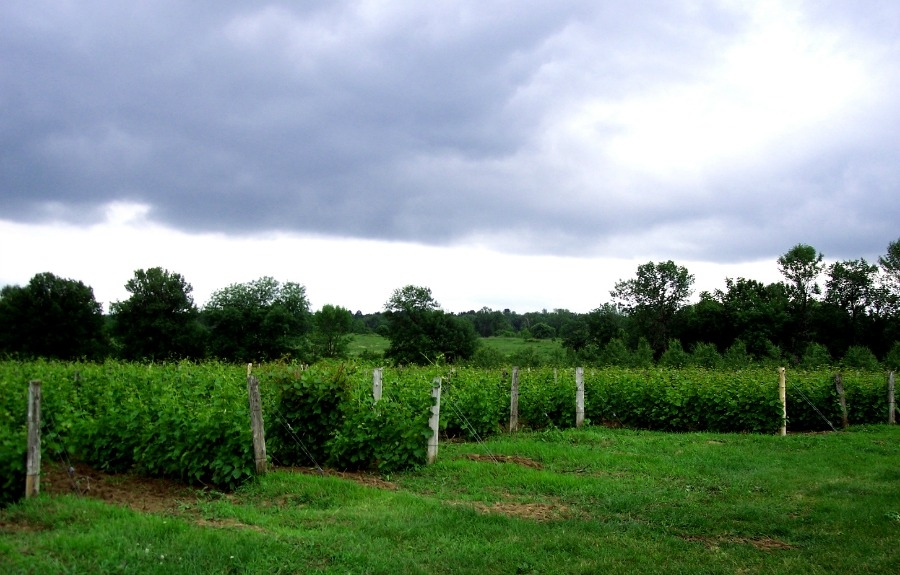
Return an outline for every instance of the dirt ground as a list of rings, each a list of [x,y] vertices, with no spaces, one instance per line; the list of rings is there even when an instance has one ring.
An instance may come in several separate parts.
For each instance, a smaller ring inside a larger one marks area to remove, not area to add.
[[[42,494],[57,495],[72,494],[99,499],[112,504],[124,506],[140,512],[185,514],[196,508],[195,504],[213,491],[200,486],[190,487],[173,480],[143,477],[133,474],[109,474],[79,463],[45,462],[42,467],[40,490]],[[557,504],[527,503],[506,500],[489,504],[477,502],[446,502],[450,505],[468,505],[483,513],[495,513],[541,521],[556,518],[567,514],[565,506]],[[310,474],[324,474],[356,482],[376,489],[397,490],[397,485],[370,473],[346,472],[295,467],[282,467],[275,469],[280,472]],[[502,456],[484,456],[471,454],[466,458],[487,463],[515,464],[537,469],[541,468],[539,463],[525,458]]]
[[[108,474],[79,463],[66,464],[57,462],[44,463],[41,470],[40,493],[54,495],[73,494],[100,499],[113,504],[125,506],[141,512],[163,512],[176,510],[186,501],[196,501],[199,495],[198,490],[172,480],[142,477],[131,474]]]

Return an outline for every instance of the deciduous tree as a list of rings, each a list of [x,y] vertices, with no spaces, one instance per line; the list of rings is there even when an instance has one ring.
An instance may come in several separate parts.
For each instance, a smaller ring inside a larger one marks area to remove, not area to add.
[[[312,339],[317,353],[323,357],[335,358],[346,356],[353,324],[353,317],[350,311],[343,307],[326,304],[318,311],[313,316],[314,329],[312,335]]]
[[[106,353],[107,347],[103,329],[102,306],[95,300],[92,288],[79,281],[60,278],[48,272],[33,276],[26,287],[6,286],[0,291],[0,352],[25,356],[64,359],[97,359]]]
[[[387,337],[391,341],[384,356],[398,363],[426,364],[442,360],[449,362],[471,358],[478,347],[478,337],[471,322],[445,313],[431,294],[430,288],[418,286],[408,285],[394,291],[385,305],[385,313],[388,323]]]
[[[650,262],[639,266],[635,278],[616,282],[614,290],[610,292],[616,302],[635,322],[641,334],[646,337],[657,353],[661,352],[667,344],[670,325],[677,311],[684,305],[691,294],[694,277],[685,267],[676,265],[672,260],[656,263]]]
[[[791,346],[795,353],[803,349],[810,338],[809,328],[812,303],[821,292],[817,279],[824,269],[823,254],[816,251],[814,247],[804,244],[797,244],[777,259],[779,270],[787,281],[787,286],[792,306],[792,313],[795,325]]]
[[[311,322],[311,316],[304,286],[292,282],[280,283],[272,277],[266,276],[250,282],[230,285],[213,293],[203,311],[203,318],[210,331],[210,351],[214,356],[232,361],[246,362],[271,360],[295,356],[303,351]]]
[[[157,267],[144,270],[136,270],[134,277],[125,284],[125,288],[131,295],[127,300],[112,303],[113,331],[121,356],[127,359],[142,360],[157,360],[173,358],[195,358],[204,356],[204,333],[199,321],[199,313],[191,294],[193,288],[180,274]]]

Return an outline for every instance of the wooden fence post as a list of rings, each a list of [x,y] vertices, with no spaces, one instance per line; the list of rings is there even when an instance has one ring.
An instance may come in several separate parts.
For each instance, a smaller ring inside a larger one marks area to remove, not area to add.
[[[578,367],[575,372],[576,380],[576,428],[582,428],[584,421],[584,411],[585,407],[584,388],[584,371],[583,367]]]
[[[38,495],[40,491],[41,447],[41,380],[31,380],[29,384],[27,423],[28,444],[27,449],[27,461],[26,488],[25,497],[29,498]]]
[[[839,373],[834,375],[834,385],[835,389],[838,394],[842,411],[842,428],[846,429],[849,425],[847,405],[846,400],[844,387],[842,378],[842,374]]]
[[[266,474],[267,462],[264,429],[264,425],[261,407],[261,401],[259,389],[259,380],[255,377],[251,375],[252,364],[248,364],[247,371],[248,374],[247,381],[251,421],[252,438],[256,471],[257,475]]]
[[[435,377],[433,381],[432,395],[433,403],[429,423],[432,433],[428,443],[427,452],[427,463],[432,464],[436,460],[438,451],[439,427],[440,407],[441,387],[442,381],[441,377]]]
[[[518,402],[519,396],[518,367],[512,367],[510,401],[510,419],[509,426],[510,432],[516,432],[518,429]]]
[[[382,396],[382,388],[383,368],[375,368],[373,371],[373,398],[375,402],[381,401]]]
[[[895,397],[894,393],[895,387],[895,381],[894,372],[890,371],[888,379],[888,424],[896,424],[896,418],[895,414],[896,410]]]
[[[781,366],[778,371],[779,377],[779,396],[782,406],[782,424],[780,430],[780,436],[786,436],[787,411],[786,404],[786,383],[785,368]]]

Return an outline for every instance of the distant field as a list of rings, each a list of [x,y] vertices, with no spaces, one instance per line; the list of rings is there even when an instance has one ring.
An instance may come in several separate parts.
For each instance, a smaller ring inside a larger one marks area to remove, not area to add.
[[[506,357],[511,357],[524,351],[528,352],[532,351],[536,354],[543,356],[550,356],[564,351],[559,340],[526,340],[516,337],[492,337],[479,339],[484,346],[497,350]],[[376,334],[354,334],[349,346],[349,352],[351,356],[358,356],[366,352],[378,354],[383,353],[389,346],[388,339]]]
[[[525,350],[533,350],[537,353],[543,355],[550,355],[561,352],[563,349],[559,340],[527,340],[516,337],[491,337],[487,338],[481,338],[482,345],[495,349],[506,356],[511,356]]]
[[[366,352],[378,354],[382,353],[389,347],[389,339],[376,334],[354,334],[348,348],[350,356],[359,356]]]

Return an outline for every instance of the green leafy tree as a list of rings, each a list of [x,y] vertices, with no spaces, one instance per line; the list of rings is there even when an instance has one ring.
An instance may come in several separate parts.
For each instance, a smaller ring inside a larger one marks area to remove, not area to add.
[[[578,355],[582,354],[588,347],[591,342],[591,336],[588,323],[584,315],[579,317],[563,326],[560,335],[562,342],[562,346]]]
[[[791,301],[794,324],[794,331],[792,339],[792,347],[795,351],[803,348],[810,339],[810,325],[811,307],[821,293],[817,280],[824,269],[823,254],[816,251],[814,247],[804,244],[797,244],[777,260],[780,273],[784,276],[787,281],[788,294]]]
[[[889,243],[886,254],[879,257],[879,263],[882,273],[882,282],[886,306],[892,314],[896,314],[900,309],[900,239]]]
[[[661,352],[667,344],[671,324],[678,310],[684,305],[691,294],[694,277],[685,267],[676,265],[672,260],[656,263],[651,262],[639,266],[635,278],[616,282],[614,290],[610,292],[617,303],[635,322],[641,336],[646,337],[655,351]]]
[[[385,313],[415,312],[425,312],[440,310],[440,305],[433,296],[430,288],[420,286],[408,285],[394,290],[389,300],[385,303]]]
[[[107,352],[107,344],[104,332],[104,322],[101,305],[95,300],[92,288],[79,281],[60,278],[48,272],[33,276],[26,287],[6,286],[0,290],[0,352],[28,357],[40,357],[62,359],[98,359]]]
[[[733,342],[739,339],[746,343],[746,350],[758,358],[764,358],[771,343],[785,344],[790,337],[789,330],[791,320],[790,309],[790,301],[785,284],[780,282],[766,285],[756,280],[741,278],[736,279],[726,278],[726,291],[716,290],[714,297],[722,304],[725,329],[730,330],[725,338]]]
[[[409,285],[394,291],[385,305],[385,313],[388,323],[387,336],[390,342],[384,356],[399,364],[425,364],[444,360],[448,362],[470,359],[478,348],[478,336],[471,322],[445,313],[431,294],[431,288]]]
[[[608,303],[585,314],[576,316],[562,324],[559,333],[562,346],[576,354],[582,360],[591,361],[603,355],[602,351],[609,342],[616,338],[623,338],[627,325],[627,317],[620,312],[614,305]]]
[[[504,331],[511,331],[512,328],[502,311],[492,309],[488,307],[484,307],[479,310],[469,315],[478,334],[482,337],[490,337],[495,336]]]
[[[312,340],[316,351],[320,356],[331,358],[346,357],[353,326],[353,317],[350,311],[343,307],[326,304],[318,311],[313,316],[314,329],[312,335]]]
[[[878,299],[876,281],[879,267],[870,264],[864,259],[837,262],[828,267],[827,273],[825,301],[838,307],[846,312],[854,323],[872,309]]]
[[[110,307],[113,318],[112,330],[122,358],[134,360],[158,360],[174,358],[198,358],[204,355],[204,331],[199,322],[199,312],[191,297],[192,287],[180,274],[156,267],[145,270],[137,270],[132,278],[124,286],[131,295],[127,300],[112,303]]]
[[[531,332],[531,336],[535,339],[550,339],[556,336],[556,330],[548,324],[543,322],[539,322],[531,326],[530,330]]]
[[[878,316],[884,303],[878,284],[878,267],[870,264],[864,259],[837,262],[828,267],[824,303],[825,309],[822,315],[831,319],[830,325],[819,331],[831,334],[843,334],[839,339],[831,335],[833,351],[844,350],[848,347],[865,343],[867,336],[875,331]]]
[[[280,283],[272,277],[266,276],[250,282],[231,285],[213,293],[203,312],[203,318],[210,332],[210,352],[216,357],[238,362],[266,361],[294,357],[305,352],[311,320],[311,316],[304,286],[292,282]]]

